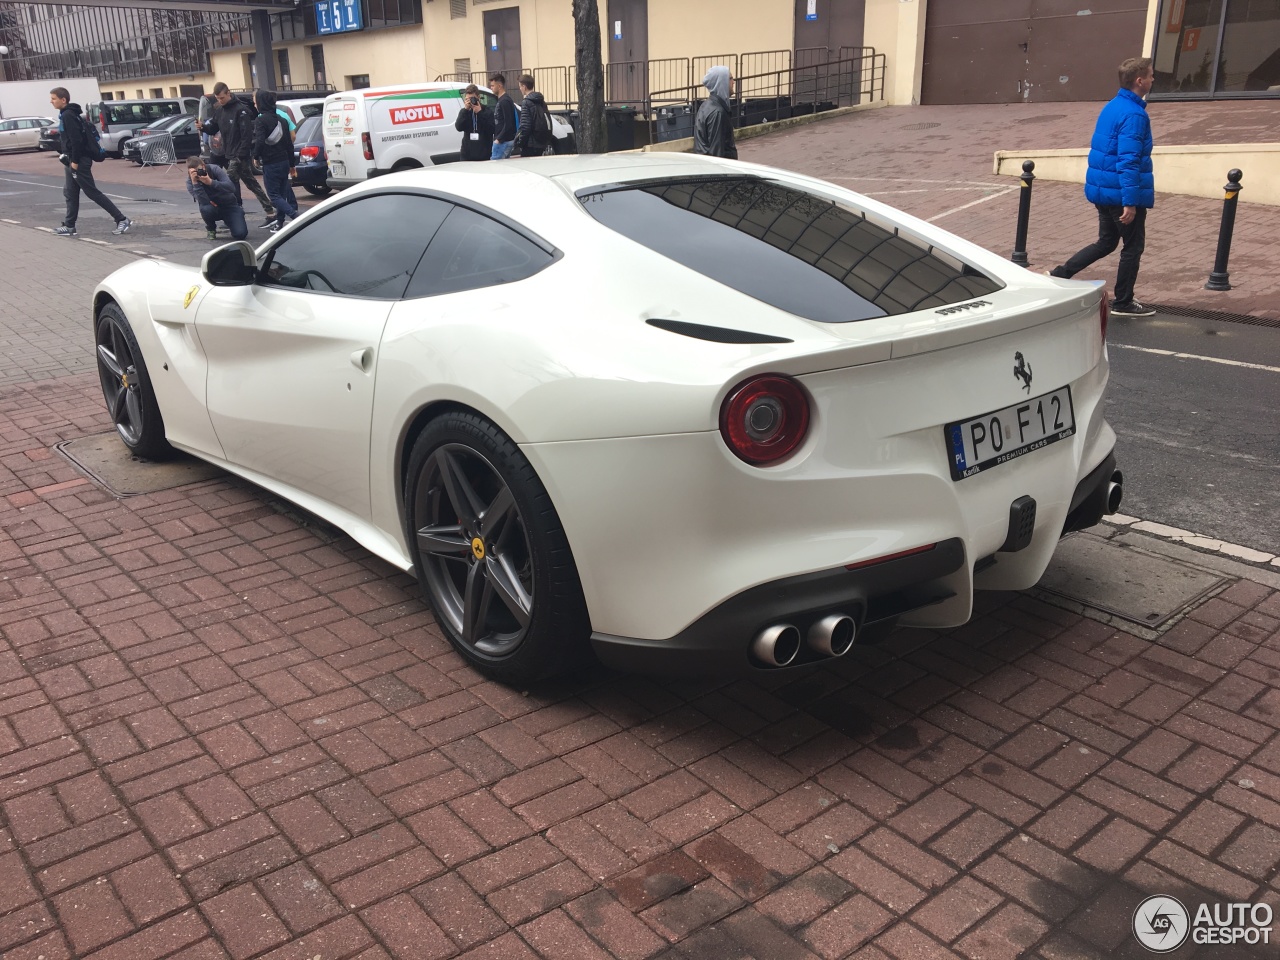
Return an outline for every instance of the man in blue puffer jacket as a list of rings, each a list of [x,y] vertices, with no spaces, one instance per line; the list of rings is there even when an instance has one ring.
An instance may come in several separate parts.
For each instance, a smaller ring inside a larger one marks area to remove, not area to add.
[[[1092,139],[1085,186],[1085,197],[1098,208],[1099,239],[1082,249],[1065,264],[1052,270],[1049,275],[1068,279],[1111,252],[1123,241],[1111,312],[1115,316],[1152,316],[1155,310],[1133,299],[1133,291],[1145,242],[1145,222],[1147,210],[1154,206],[1155,198],[1151,155],[1153,143],[1145,99],[1155,78],[1150,58],[1130,58],[1119,66],[1120,91],[1101,111]]]

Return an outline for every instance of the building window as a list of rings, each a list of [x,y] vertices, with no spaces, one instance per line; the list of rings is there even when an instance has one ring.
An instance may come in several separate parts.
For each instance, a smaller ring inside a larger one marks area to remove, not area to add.
[[[347,79],[347,89],[361,89],[370,87],[370,77],[367,75],[350,75]]]
[[[289,55],[287,49],[281,49],[276,52],[278,77],[277,78],[277,89],[287,89],[292,85],[292,81],[289,62]]]
[[[1280,0],[1162,0],[1157,21],[1154,48],[1155,80],[1152,97],[1280,96]]]
[[[467,5],[466,0],[450,0],[450,13],[451,19],[465,18],[467,15]]]
[[[314,84],[317,89],[325,89],[327,85],[326,71],[322,44],[316,44],[310,48],[311,54],[313,77]]]

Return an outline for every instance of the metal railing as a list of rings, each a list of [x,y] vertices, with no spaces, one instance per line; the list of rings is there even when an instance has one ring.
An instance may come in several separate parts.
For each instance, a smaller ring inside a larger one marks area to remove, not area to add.
[[[734,123],[738,127],[882,99],[886,72],[886,55],[870,47],[842,47],[834,54],[827,46],[798,49],[605,63],[605,106],[632,110],[650,124],[650,142],[677,139],[673,129],[692,135],[692,118],[705,96],[702,80],[710,66],[726,65],[734,79]],[[551,110],[561,113],[577,109],[576,66],[506,69],[508,91],[519,102],[518,75],[531,73]],[[490,70],[438,75],[436,80],[486,85]]]

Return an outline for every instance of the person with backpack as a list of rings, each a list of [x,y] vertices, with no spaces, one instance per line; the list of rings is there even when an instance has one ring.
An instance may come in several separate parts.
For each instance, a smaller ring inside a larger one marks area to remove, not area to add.
[[[277,220],[274,205],[254,175],[251,158],[253,145],[255,110],[252,105],[233,95],[225,82],[217,82],[212,90],[217,104],[211,108],[209,120],[196,123],[202,132],[222,133],[222,153],[227,157],[226,171],[239,190],[241,184],[246,185],[260,203],[267,219],[262,225],[268,227]]]
[[[505,87],[505,76],[499,73],[489,78],[489,86],[498,100],[493,112],[495,125],[494,140],[490,159],[499,160],[509,158],[518,129],[518,116],[514,102]]]
[[[92,172],[92,163],[103,158],[97,131],[83,116],[80,105],[70,102],[70,93],[65,87],[55,87],[50,92],[50,103],[59,112],[59,129],[61,148],[61,160],[66,168],[64,190],[66,213],[62,224],[54,231],[56,235],[75,237],[81,192],[115,219],[114,235],[125,234],[133,224],[96,185]]]
[[[549,110],[541,93],[535,90],[535,81],[532,75],[525,74],[518,79],[523,98],[519,116],[519,128],[513,143],[513,152],[522,157],[542,156],[552,144],[553,136]]]
[[[287,218],[293,219],[298,216],[297,200],[290,183],[291,176],[295,175],[293,142],[287,124],[276,111],[276,94],[259,88],[255,93],[255,105],[260,114],[254,122],[253,158],[261,165],[267,192],[273,202],[276,213],[275,222],[267,227],[273,232],[283,226]]]

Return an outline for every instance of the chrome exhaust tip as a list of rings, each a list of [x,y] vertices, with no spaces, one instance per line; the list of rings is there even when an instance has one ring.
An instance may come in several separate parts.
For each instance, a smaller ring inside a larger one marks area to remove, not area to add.
[[[844,655],[852,647],[856,637],[856,624],[852,617],[841,613],[832,613],[813,624],[808,631],[807,639],[810,649],[821,656],[836,657]]]
[[[1123,496],[1123,477],[1122,472],[1117,470],[1113,474],[1107,488],[1106,514],[1114,514],[1118,512]]]
[[[768,666],[785,666],[794,661],[799,652],[801,640],[799,630],[791,624],[782,623],[767,627],[758,634],[752,643],[751,650],[755,657]]]

